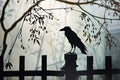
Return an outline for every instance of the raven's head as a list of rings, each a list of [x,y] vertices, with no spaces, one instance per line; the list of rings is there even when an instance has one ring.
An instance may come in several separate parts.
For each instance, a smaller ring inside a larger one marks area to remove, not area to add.
[[[72,29],[68,26],[63,27],[65,28],[60,29],[60,31],[68,31]]]

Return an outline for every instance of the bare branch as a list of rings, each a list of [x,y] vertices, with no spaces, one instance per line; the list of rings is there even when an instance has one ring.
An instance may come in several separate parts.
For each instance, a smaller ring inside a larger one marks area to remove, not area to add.
[[[93,3],[97,0],[88,1],[79,3],[80,2],[75,2],[62,0],[55,0],[61,2],[72,5],[78,5],[89,4]]]
[[[72,5],[83,5],[90,4],[97,5],[101,7],[102,7],[115,11],[120,12],[120,10],[115,8],[109,7],[109,6],[98,3],[94,2],[98,0],[87,1],[85,2],[75,2],[62,0],[55,0],[61,2]]]
[[[79,5],[78,5],[81,10],[82,10],[91,16],[94,17],[101,19],[112,20],[110,19],[115,20],[120,20],[118,17],[118,19],[106,18],[94,15],[89,12],[83,8]]]
[[[111,6],[104,5],[97,3],[93,3],[91,4],[97,5],[101,7],[103,7],[111,10],[114,11],[120,12],[120,10],[115,8],[109,7]]]
[[[5,11],[8,4],[10,0],[7,0],[4,5],[3,8],[1,17],[0,21],[1,19],[0,23],[1,21],[1,26],[4,32],[5,31],[6,31],[5,27],[4,22]]]

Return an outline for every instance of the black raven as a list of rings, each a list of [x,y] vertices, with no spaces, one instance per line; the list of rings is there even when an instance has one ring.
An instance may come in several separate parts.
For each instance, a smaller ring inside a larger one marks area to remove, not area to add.
[[[60,31],[65,31],[65,35],[70,43],[72,48],[71,47],[70,53],[74,47],[74,52],[76,47],[76,46],[80,49],[83,54],[86,54],[85,50],[86,51],[87,50],[85,45],[81,42],[81,40],[74,31],[73,32],[69,26],[65,26],[64,28],[60,29]]]

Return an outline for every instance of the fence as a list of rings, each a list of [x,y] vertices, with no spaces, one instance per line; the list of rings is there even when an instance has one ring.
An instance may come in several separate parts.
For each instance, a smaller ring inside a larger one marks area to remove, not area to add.
[[[75,54],[68,53],[66,54],[65,55],[65,64],[63,68],[62,69],[64,70],[59,71],[47,70],[47,56],[45,55],[42,56],[42,69],[39,71],[29,70],[25,70],[25,58],[24,56],[20,56],[19,65],[19,71],[4,71],[3,66],[3,57],[0,57],[0,80],[5,80],[2,78],[7,77],[11,77],[9,76],[15,77],[19,77],[19,80],[24,80],[25,76],[41,76],[42,80],[47,80],[47,76],[61,76],[61,77],[65,75],[65,80],[77,80],[77,76],[87,76],[87,80],[93,80],[93,75],[105,75],[105,80],[112,80],[112,74],[120,74],[120,69],[112,69],[112,63],[111,58],[110,56],[106,56],[105,63],[105,69],[101,69],[93,70],[93,57],[91,56],[87,56],[87,70],[80,71],[76,71],[77,64],[76,66],[77,55]]]

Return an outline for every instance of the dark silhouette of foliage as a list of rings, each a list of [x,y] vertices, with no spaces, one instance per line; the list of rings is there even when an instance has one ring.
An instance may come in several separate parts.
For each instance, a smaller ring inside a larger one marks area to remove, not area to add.
[[[31,27],[30,31],[31,35],[30,33],[30,39],[29,37],[28,41],[33,41],[33,43],[36,43],[37,42],[39,46],[40,44],[40,40],[39,42],[41,30],[46,32],[47,33],[48,32],[44,24],[45,24],[45,19],[47,19],[52,20],[56,18],[50,13],[49,13],[42,8],[43,7],[37,6],[34,8],[29,12],[27,14],[25,17],[25,21],[26,21],[31,25],[36,25],[36,24],[40,26]],[[43,12],[46,14],[41,13]]]
[[[61,2],[66,4],[78,6],[81,10],[81,11],[73,9],[72,7],[71,10],[76,11],[80,13],[80,17],[83,22],[85,22],[86,25],[84,26],[83,35],[85,38],[86,36],[86,41],[89,41],[91,44],[92,40],[95,40],[96,41],[96,45],[100,46],[98,45],[100,45],[103,38],[101,35],[103,34],[101,34],[103,29],[104,31],[105,29],[105,33],[106,33],[104,37],[105,37],[107,46],[110,50],[112,46],[115,46],[116,48],[116,45],[114,41],[114,38],[109,31],[107,27],[109,27],[108,24],[108,22],[112,23],[114,19],[115,20],[120,20],[120,0],[79,0],[75,2],[76,1],[64,0],[58,0],[56,1]],[[103,8],[104,14],[103,16],[100,16],[93,14],[82,7],[82,5],[96,6],[94,7],[98,6],[98,8]],[[110,16],[112,17],[109,17]],[[102,20],[104,21],[101,21]],[[96,25],[97,24],[99,25]]]

